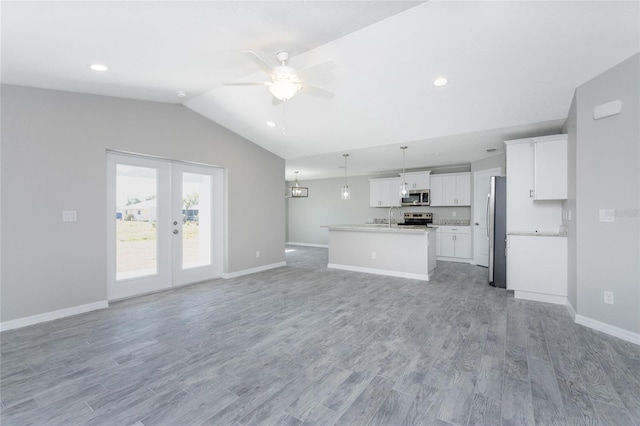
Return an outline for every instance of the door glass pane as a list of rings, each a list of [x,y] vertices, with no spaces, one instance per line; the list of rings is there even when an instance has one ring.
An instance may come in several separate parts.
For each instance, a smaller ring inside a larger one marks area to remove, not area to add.
[[[182,172],[182,199],[183,203],[182,210],[183,225],[182,238],[182,269],[211,265],[211,224],[212,220],[211,203],[211,189],[212,181],[210,175]]]
[[[116,203],[117,209],[116,218],[116,280],[152,275],[157,273],[157,169],[123,164],[116,164]]]

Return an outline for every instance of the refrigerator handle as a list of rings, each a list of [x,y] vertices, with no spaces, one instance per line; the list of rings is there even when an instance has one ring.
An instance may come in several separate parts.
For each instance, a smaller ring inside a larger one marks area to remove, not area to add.
[[[491,198],[491,194],[490,193],[487,195],[486,208],[486,228],[487,238],[489,239],[490,236],[489,231],[489,221],[490,223],[489,214],[490,202]]]

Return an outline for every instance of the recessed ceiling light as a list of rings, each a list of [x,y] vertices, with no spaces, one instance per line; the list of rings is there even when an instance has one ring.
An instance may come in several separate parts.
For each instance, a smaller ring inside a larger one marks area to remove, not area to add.
[[[176,92],[176,93],[179,98],[183,98],[187,96],[187,93],[184,91],[180,90]]]
[[[268,127],[274,127],[278,124],[276,122],[272,121],[267,121],[266,124]]]
[[[94,71],[98,71],[101,72],[106,71],[109,69],[106,65],[100,64],[92,64],[91,66],[90,64],[90,69]]]
[[[440,155],[440,152],[435,152],[430,154],[433,156],[437,156]]]
[[[437,77],[433,82],[434,86],[439,87],[445,86],[448,82],[448,80],[444,77]]]

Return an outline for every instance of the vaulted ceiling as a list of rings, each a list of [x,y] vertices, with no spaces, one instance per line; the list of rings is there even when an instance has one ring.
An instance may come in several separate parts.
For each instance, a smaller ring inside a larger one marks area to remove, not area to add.
[[[274,1],[8,2],[1,2],[2,36],[2,83],[163,102],[180,103],[286,159],[288,180],[296,169],[302,179],[342,176],[343,153],[350,153],[349,174],[374,174],[401,168],[401,145],[408,145],[406,167],[411,168],[466,163],[495,155],[486,149],[502,150],[502,140],[560,132],[576,87],[640,51],[640,3],[636,1],[503,1]],[[329,99],[305,95],[304,90],[286,102],[275,105],[266,86],[224,86],[223,82],[262,81],[268,78],[242,51],[252,50],[275,65],[277,51],[291,52],[290,66],[299,69],[329,61],[335,65],[330,71],[310,78],[308,82],[336,94]],[[105,73],[92,72],[87,66],[102,62],[111,68]],[[445,76],[450,82],[442,88],[431,84],[437,76]],[[176,91],[186,91],[187,97],[177,98]],[[268,128],[268,120],[278,124]]]

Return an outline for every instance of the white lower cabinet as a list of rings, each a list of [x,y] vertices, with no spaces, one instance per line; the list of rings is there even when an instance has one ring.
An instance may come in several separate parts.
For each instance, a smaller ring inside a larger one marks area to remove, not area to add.
[[[567,237],[541,236],[509,235],[507,241],[508,245],[507,254],[507,289],[514,291],[514,297],[523,299],[562,304],[566,304],[567,292]]]
[[[436,232],[436,255],[442,260],[467,261],[470,259],[471,251],[470,230],[470,226],[439,226]]]

